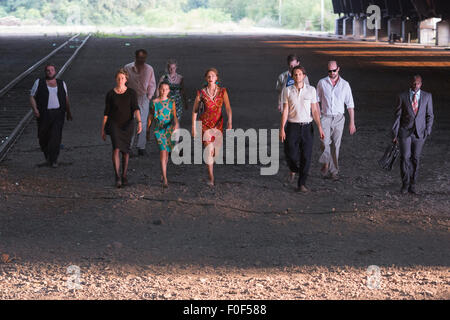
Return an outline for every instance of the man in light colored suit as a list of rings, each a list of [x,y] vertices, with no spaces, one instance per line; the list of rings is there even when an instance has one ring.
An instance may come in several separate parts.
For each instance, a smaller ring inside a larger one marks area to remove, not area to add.
[[[401,193],[405,194],[408,192],[415,194],[417,193],[416,188],[420,156],[426,139],[431,133],[434,118],[432,98],[432,94],[421,90],[422,82],[422,77],[419,75],[415,75],[412,80],[410,90],[401,94],[398,96],[398,102],[395,113],[396,117],[392,130],[393,140],[394,143],[399,143],[401,165],[400,163],[402,183]]]

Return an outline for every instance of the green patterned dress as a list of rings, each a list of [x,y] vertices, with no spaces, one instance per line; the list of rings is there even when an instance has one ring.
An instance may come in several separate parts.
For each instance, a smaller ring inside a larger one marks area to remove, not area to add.
[[[163,81],[169,85],[170,89],[169,98],[175,101],[176,107],[176,112],[178,120],[180,121],[182,116],[183,110],[184,105],[181,92],[181,81],[179,84],[173,83],[171,83],[169,79],[168,74],[166,74]]]
[[[153,120],[155,124],[154,128],[154,132],[157,143],[160,151],[164,151],[171,152],[174,146],[174,141],[171,140],[171,136],[173,132],[174,123],[174,119],[173,108],[175,101],[171,99],[167,99],[159,102],[152,101],[150,105],[150,112],[153,116]]]

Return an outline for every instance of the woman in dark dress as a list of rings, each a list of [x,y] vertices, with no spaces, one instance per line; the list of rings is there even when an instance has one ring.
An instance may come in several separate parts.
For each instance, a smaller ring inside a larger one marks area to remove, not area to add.
[[[131,149],[131,140],[135,129],[134,120],[135,117],[138,123],[137,131],[138,135],[142,130],[142,125],[136,92],[132,88],[127,88],[126,83],[128,79],[128,74],[124,69],[120,69],[116,74],[116,86],[107,93],[105,103],[105,107],[101,133],[103,140],[106,140],[106,134],[110,135],[113,149],[112,156],[112,160],[114,168],[116,181],[116,187],[119,188],[128,184],[127,175],[127,171],[129,158],[129,154]],[[120,164],[119,151],[122,155],[122,175],[119,176]]]

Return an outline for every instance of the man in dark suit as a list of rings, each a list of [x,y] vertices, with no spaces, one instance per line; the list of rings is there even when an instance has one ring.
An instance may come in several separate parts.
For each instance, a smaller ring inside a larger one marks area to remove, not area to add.
[[[422,77],[419,75],[414,75],[409,91],[400,94],[395,114],[396,118],[392,129],[393,139],[394,143],[399,143],[400,148],[401,172],[402,183],[401,193],[405,194],[408,192],[416,194],[416,186],[420,156],[426,139],[431,133],[434,116],[433,111],[432,94],[421,90],[422,82]]]

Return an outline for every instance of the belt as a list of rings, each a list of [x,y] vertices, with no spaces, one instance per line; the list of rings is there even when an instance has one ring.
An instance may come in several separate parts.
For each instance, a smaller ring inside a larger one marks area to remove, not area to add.
[[[305,126],[308,125],[312,123],[312,121],[310,122],[289,122],[287,123],[296,124],[301,126]]]
[[[332,117],[332,118],[344,115],[341,113],[339,113],[334,115],[332,114],[322,114],[322,116],[328,117]]]

